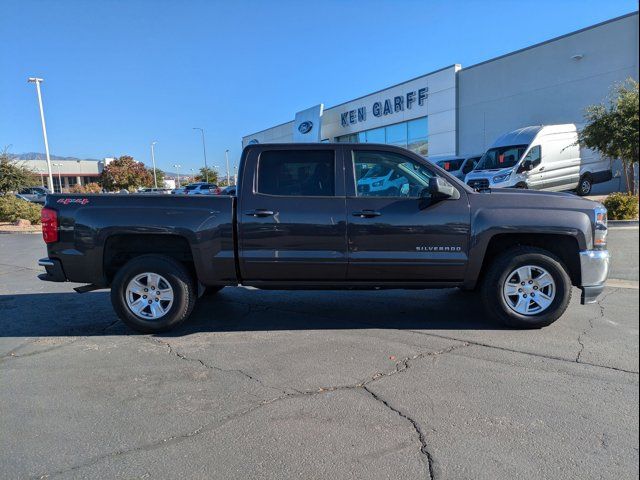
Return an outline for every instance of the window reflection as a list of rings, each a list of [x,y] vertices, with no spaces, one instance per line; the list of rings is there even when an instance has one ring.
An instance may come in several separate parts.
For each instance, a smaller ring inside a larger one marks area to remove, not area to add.
[[[423,117],[409,121],[352,134],[345,135],[337,137],[336,141],[342,143],[378,143],[395,145],[406,148],[425,157],[428,155],[428,117]]]

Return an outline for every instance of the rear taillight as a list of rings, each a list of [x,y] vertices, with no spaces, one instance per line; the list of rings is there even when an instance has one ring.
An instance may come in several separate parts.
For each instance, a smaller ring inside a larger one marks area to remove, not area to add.
[[[58,218],[56,210],[44,207],[41,212],[41,221],[43,238],[46,243],[53,243],[58,241]]]

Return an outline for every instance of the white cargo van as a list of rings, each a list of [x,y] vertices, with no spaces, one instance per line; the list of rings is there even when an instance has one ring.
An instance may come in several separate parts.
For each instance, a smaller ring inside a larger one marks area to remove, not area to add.
[[[515,130],[498,138],[482,157],[473,171],[465,177],[465,182],[474,188],[479,189],[509,187],[556,191],[574,190],[580,195],[586,195],[590,193],[593,184],[609,181],[612,177],[610,161],[587,149],[577,146],[578,130],[575,124],[563,124],[561,125],[531,126]]]

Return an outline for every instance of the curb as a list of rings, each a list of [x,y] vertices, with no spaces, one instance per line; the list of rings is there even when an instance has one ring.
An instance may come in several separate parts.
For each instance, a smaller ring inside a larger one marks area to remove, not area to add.
[[[8,234],[6,235],[21,234],[34,235],[41,234],[41,231],[8,231],[0,230],[0,234]]]
[[[616,226],[637,226],[639,225],[639,221],[637,220],[609,220],[607,225]]]

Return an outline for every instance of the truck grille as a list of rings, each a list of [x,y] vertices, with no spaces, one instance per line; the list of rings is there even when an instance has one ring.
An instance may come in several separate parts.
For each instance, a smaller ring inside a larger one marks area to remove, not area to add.
[[[467,182],[470,187],[476,190],[485,190],[489,188],[489,180],[487,179],[472,179]]]

